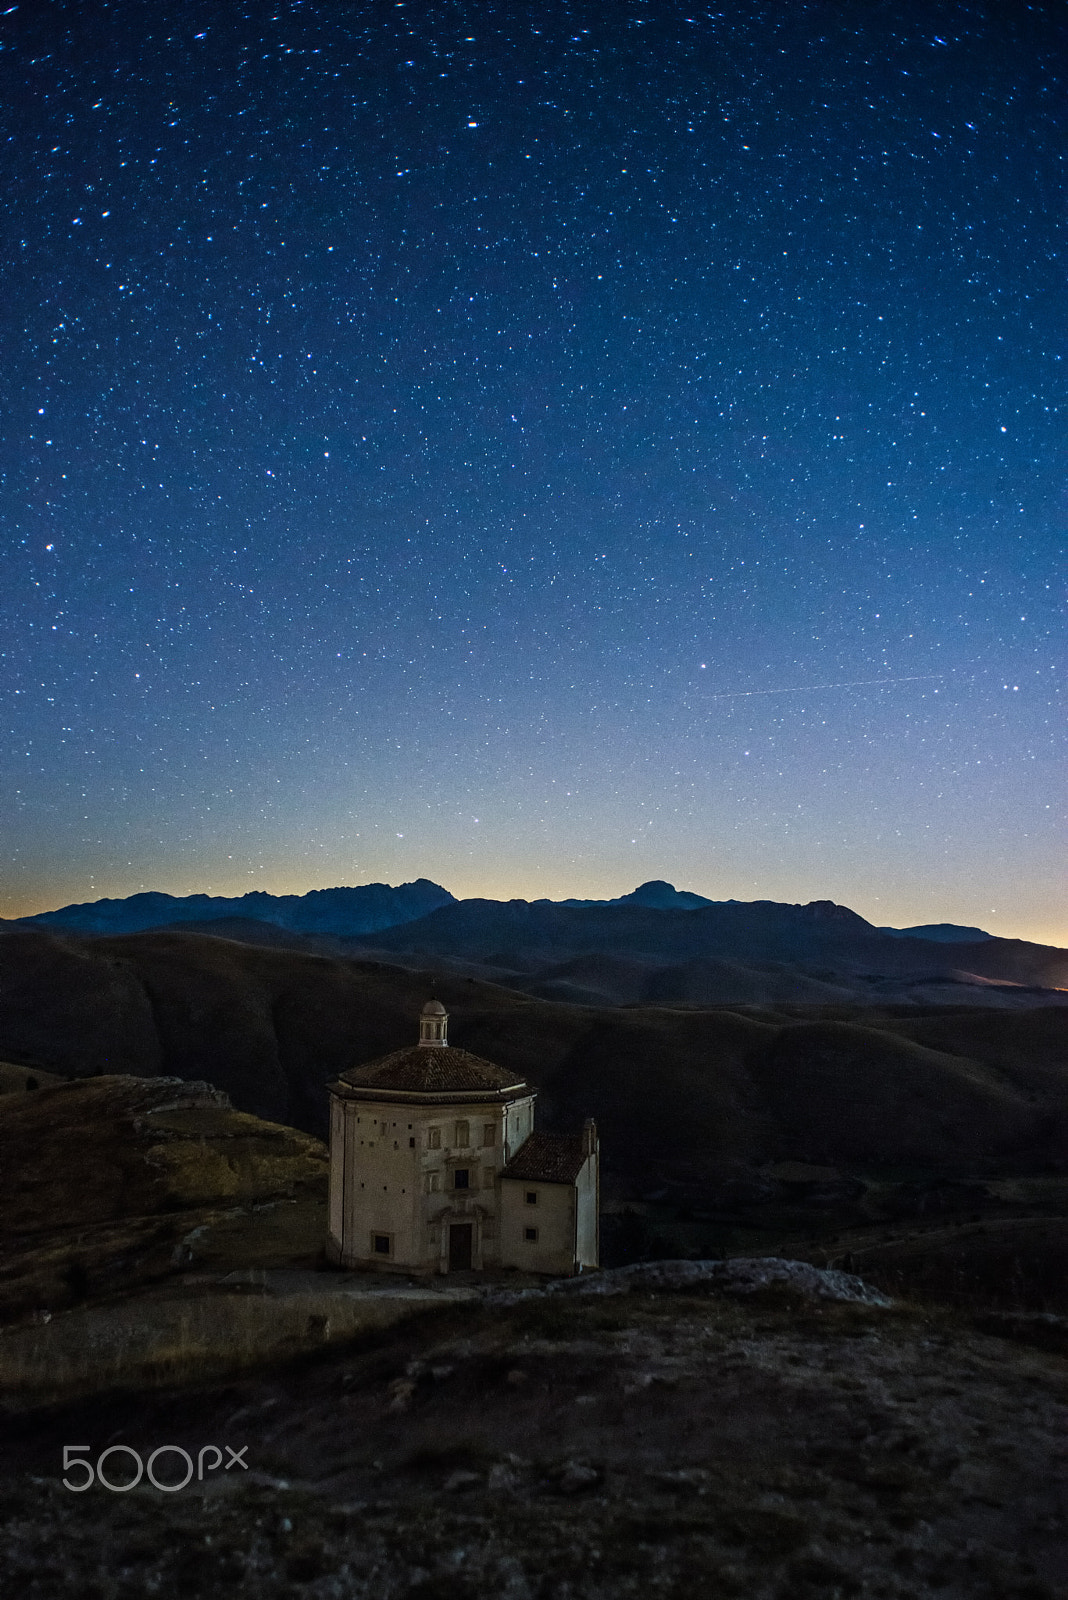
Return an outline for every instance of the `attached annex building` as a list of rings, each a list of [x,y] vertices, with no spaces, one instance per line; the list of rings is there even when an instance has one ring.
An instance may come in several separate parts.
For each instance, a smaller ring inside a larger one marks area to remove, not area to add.
[[[568,1276],[598,1265],[599,1147],[593,1119],[575,1136],[534,1131],[534,1090],[518,1075],[447,1043],[447,1010],[432,1000],[422,1010],[418,1044],[353,1068],[330,1085],[330,1170],[328,1255],[342,1266],[433,1273],[502,1267]]]

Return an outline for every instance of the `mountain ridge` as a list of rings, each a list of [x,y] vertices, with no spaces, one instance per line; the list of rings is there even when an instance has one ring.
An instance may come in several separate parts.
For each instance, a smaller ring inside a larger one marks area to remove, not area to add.
[[[619,906],[645,910],[694,911],[712,907],[774,906],[787,909],[792,903],[769,900],[715,900],[660,879],[648,880],[624,895],[602,899],[575,898],[493,901],[476,897],[461,901],[441,885],[423,877],[395,886],[379,882],[355,886],[338,886],[279,896],[256,889],[239,896],[218,896],[202,893],[178,897],[162,891],[141,891],[131,896],[76,903],[13,920],[17,925],[62,928],[84,933],[121,934],[183,924],[244,919],[283,928],[292,932],[350,937],[404,925],[445,906],[466,904],[587,909]],[[904,928],[876,927],[852,911],[826,899],[807,903],[815,920],[825,916],[853,917],[875,932],[897,939],[920,939],[938,943],[973,943],[995,938],[981,929],[942,922]]]
[[[295,932],[351,934],[375,931],[421,917],[431,910],[456,901],[448,890],[421,877],[396,887],[378,882],[360,886],[343,886],[309,891],[303,895],[276,896],[258,889],[236,897],[206,895],[173,896],[160,891],[145,891],[132,896],[75,904],[15,920],[19,925],[58,928],[87,933],[120,934],[145,931],[151,928],[242,917],[283,927]]]
[[[808,986],[809,992],[796,998],[848,998],[848,989],[871,993],[873,983],[996,986],[1051,990],[1068,989],[1068,950],[990,937],[971,942],[918,939],[887,934],[850,909],[826,900],[796,906],[769,901],[709,903],[694,909],[669,909],[618,903],[576,907],[549,902],[465,900],[437,909],[421,919],[373,935],[374,951],[388,960],[403,956],[424,964],[461,961],[495,981],[537,992],[529,981],[555,981],[554,967],[590,956],[631,961],[658,978],[653,992],[645,982],[616,995],[616,1003],[687,1001],[693,1003],[788,999],[791,985]],[[774,973],[780,981],[765,995],[743,985],[723,988],[728,967],[737,974]],[[690,969],[681,989],[665,984],[662,974],[668,969]],[[551,997],[598,1004],[590,988],[568,995],[555,988]],[[720,970],[710,989],[695,972],[700,965]],[[832,988],[812,991],[810,980]]]

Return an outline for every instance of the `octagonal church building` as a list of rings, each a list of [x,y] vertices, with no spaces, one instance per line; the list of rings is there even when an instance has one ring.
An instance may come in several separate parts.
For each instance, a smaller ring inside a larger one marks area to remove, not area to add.
[[[429,1274],[511,1267],[542,1274],[571,1275],[598,1266],[599,1150],[595,1123],[589,1119],[580,1133],[560,1135],[534,1130],[535,1091],[517,1074],[448,1044],[446,1007],[432,999],[422,1008],[418,1043],[351,1069],[330,1086],[330,1167],[328,1256],[339,1266]]]

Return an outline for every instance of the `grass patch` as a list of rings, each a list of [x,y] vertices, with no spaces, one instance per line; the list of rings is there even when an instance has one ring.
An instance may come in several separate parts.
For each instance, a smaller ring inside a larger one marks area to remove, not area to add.
[[[358,1343],[384,1329],[393,1329],[430,1309],[402,1299],[334,1293],[309,1293],[288,1295],[202,1295],[195,1298],[151,1298],[78,1309],[42,1327],[8,1329],[0,1339],[0,1386],[13,1408],[34,1408],[64,1402],[88,1393],[168,1387],[209,1380],[278,1362],[316,1356],[326,1349]]]

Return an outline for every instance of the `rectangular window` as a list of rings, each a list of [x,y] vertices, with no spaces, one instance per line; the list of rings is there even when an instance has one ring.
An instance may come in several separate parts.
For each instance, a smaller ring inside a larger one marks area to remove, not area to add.
[[[426,1175],[426,1193],[437,1193],[440,1189],[440,1173],[433,1172]]]
[[[525,1203],[529,1205],[536,1205],[538,1202],[538,1195],[537,1191],[525,1191]]]
[[[434,1149],[439,1149],[441,1146],[441,1132],[440,1128],[433,1127],[427,1130],[427,1148]]]
[[[389,1127],[388,1122],[384,1121],[380,1123],[380,1133],[382,1137],[387,1136]]]
[[[538,1241],[538,1229],[535,1227],[526,1227],[524,1230],[524,1241],[533,1243]]]
[[[376,1233],[372,1235],[372,1252],[377,1255],[389,1257],[392,1253],[392,1235]]]
[[[457,1122],[455,1126],[455,1134],[454,1143],[457,1148],[465,1148],[469,1146],[470,1142],[470,1130],[468,1122]]]
[[[484,1189],[493,1189],[495,1181],[495,1173],[493,1167],[486,1167],[482,1169],[482,1185]]]
[[[455,1169],[453,1175],[453,1187],[457,1190],[467,1190],[470,1186],[470,1174],[469,1169]]]
[[[482,1146],[488,1148],[495,1146],[496,1131],[495,1124],[484,1124],[482,1135]]]

